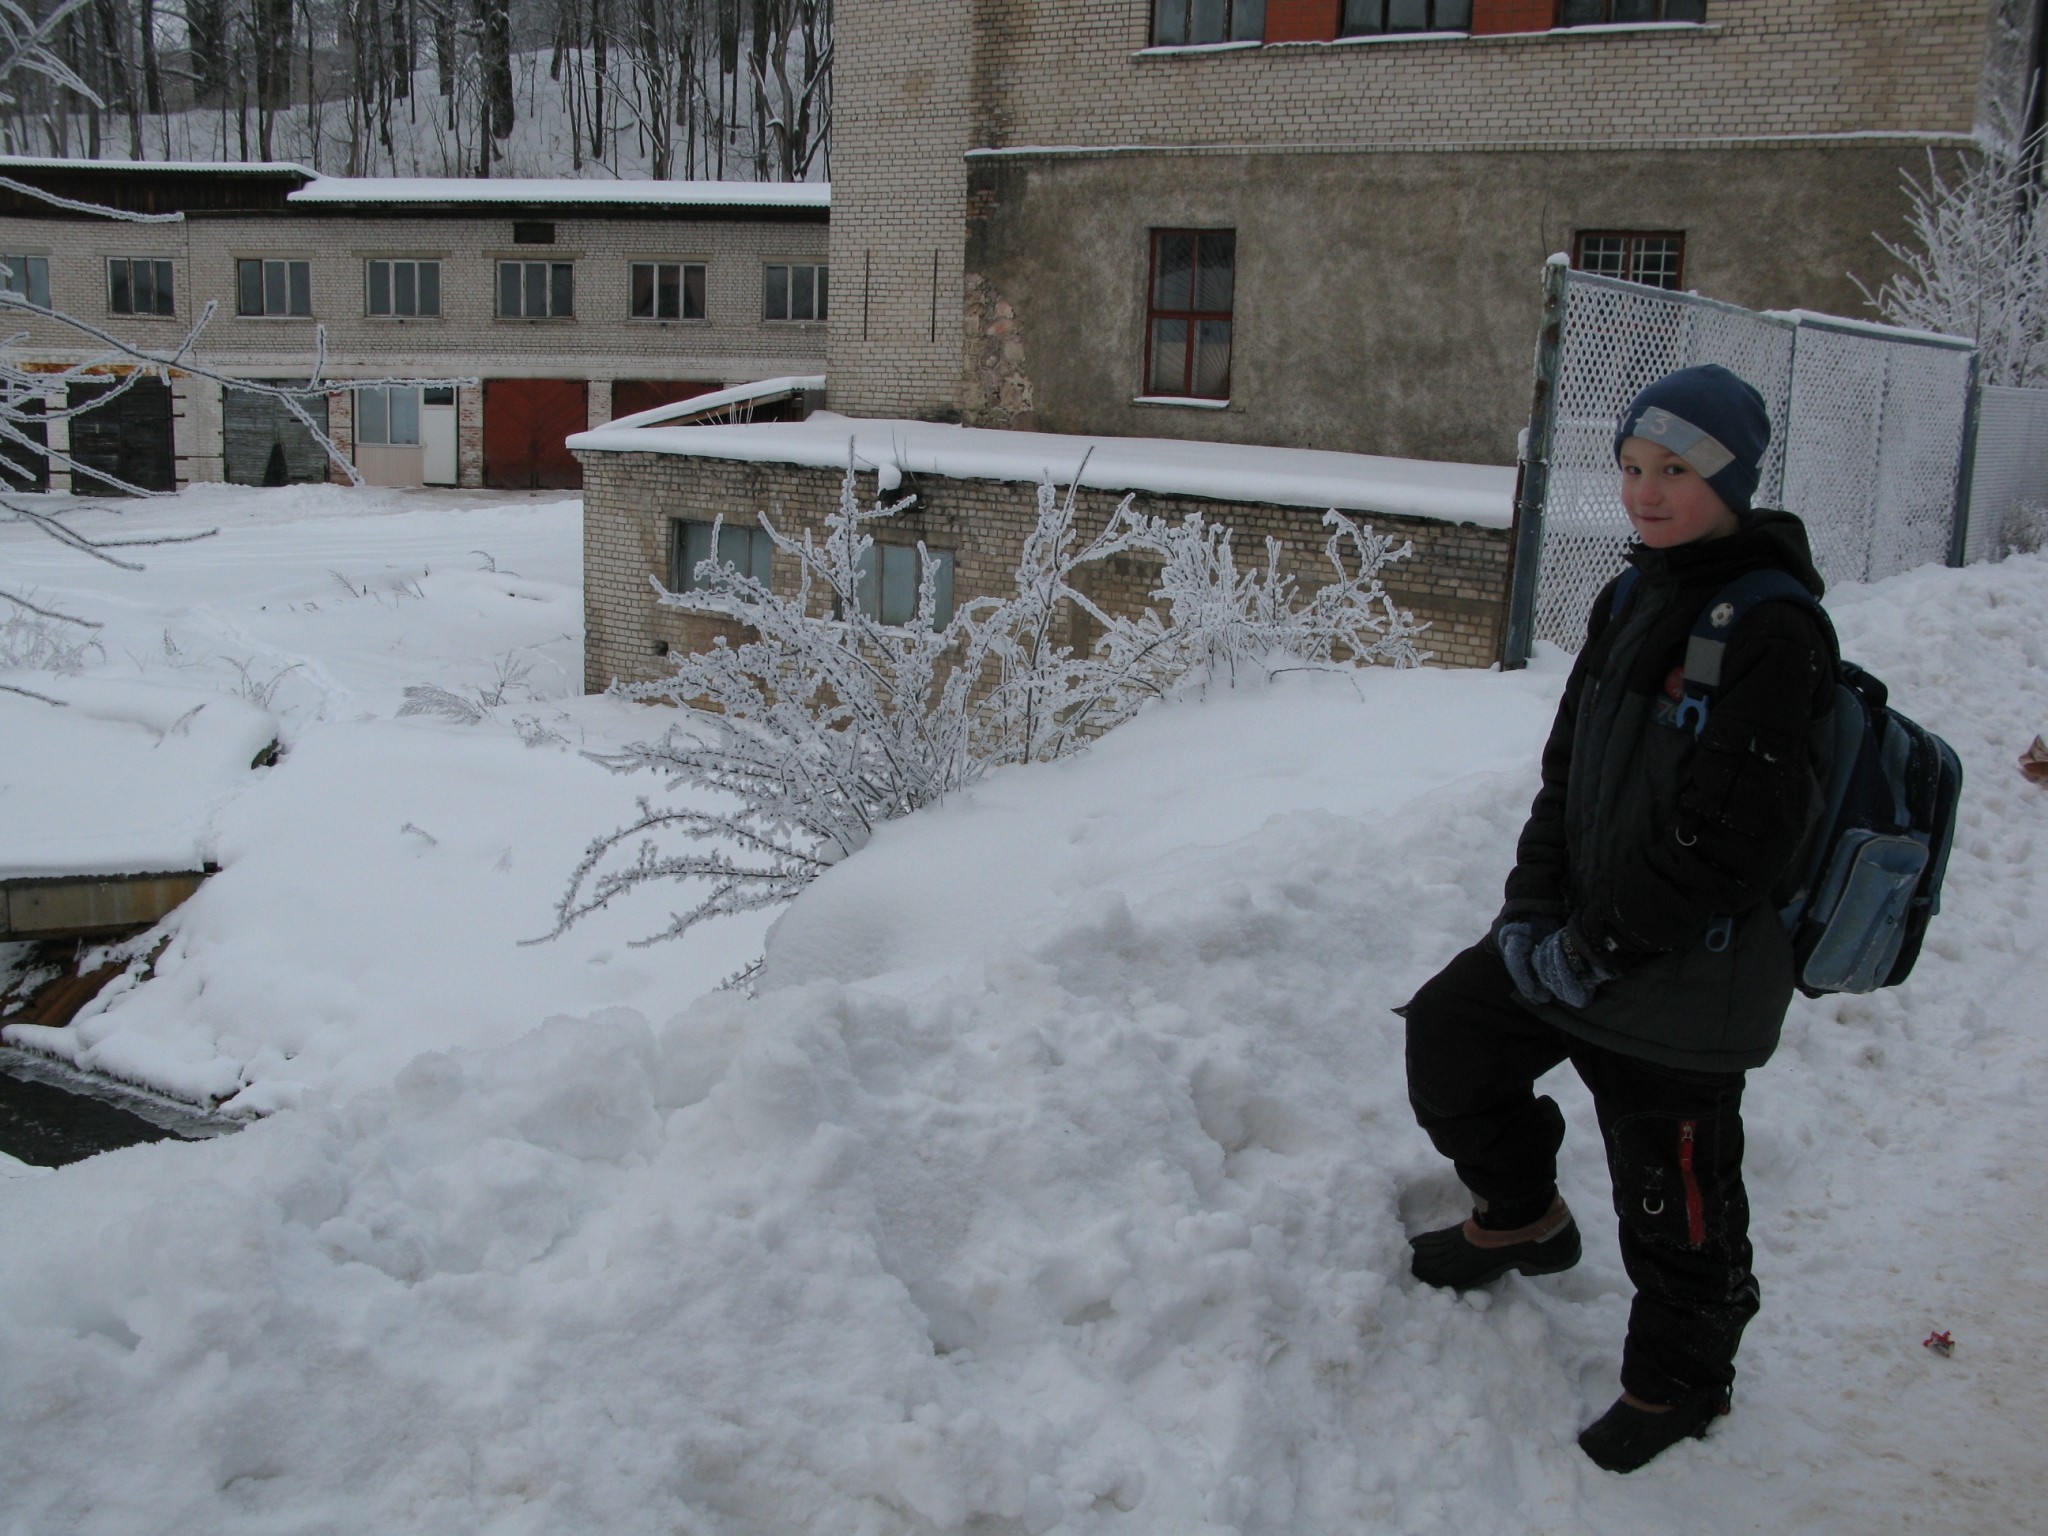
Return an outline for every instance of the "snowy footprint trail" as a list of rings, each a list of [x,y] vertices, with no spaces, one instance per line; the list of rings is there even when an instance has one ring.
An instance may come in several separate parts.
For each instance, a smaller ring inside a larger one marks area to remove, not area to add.
[[[334,1024],[306,1044],[299,1106],[213,1144],[132,1149],[0,1188],[0,1445],[8,1454],[6,1517],[23,1531],[691,1532],[691,1536],[1326,1533],[1965,1532],[2024,1529],[2039,1507],[2043,1296],[2021,1257],[2044,1218],[2033,1110],[2048,1090],[2048,911],[2039,902],[2048,802],[2009,762],[2048,717],[2048,562],[1960,572],[1924,571],[1837,600],[1846,645],[1964,753],[1972,798],[1936,940],[1907,988],[1797,1007],[1780,1057],[1751,1078],[1751,1184],[1765,1306],[1745,1349],[1734,1417],[1630,1480],[1591,1469],[1572,1437],[1612,1395],[1627,1301],[1591,1110],[1567,1073],[1564,1189],[1587,1223],[1588,1259],[1574,1272],[1455,1299],[1408,1278],[1406,1233],[1457,1211],[1462,1196],[1409,1118],[1394,1007],[1491,916],[1561,671],[1309,677],[1148,714],[1077,760],[997,775],[954,803],[891,827],[783,914],[755,1000],[674,982],[667,953],[543,947],[508,987],[509,912],[553,897],[561,868],[526,850],[499,874],[452,786],[494,762],[490,736],[370,721],[391,772],[414,776],[355,838],[364,868],[400,867],[371,835],[403,796],[433,796],[439,845],[403,853],[427,873],[396,921],[432,921],[432,880],[505,890],[471,943],[444,925],[414,965],[432,1000],[381,1033],[359,1013],[363,1060]],[[187,964],[215,979],[178,1004],[198,1016],[241,964],[280,967],[263,900],[302,895],[293,859],[264,852],[356,762],[308,731],[301,789],[241,823],[248,844]],[[500,732],[501,773],[482,794],[527,815],[577,782],[510,776],[531,754]],[[369,965],[394,930],[328,906],[335,957]],[[1919,1347],[1932,1327],[1954,1329],[1953,1360]]]

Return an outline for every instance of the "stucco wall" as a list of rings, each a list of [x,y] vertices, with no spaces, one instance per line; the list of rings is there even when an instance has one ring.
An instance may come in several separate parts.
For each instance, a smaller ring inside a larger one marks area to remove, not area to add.
[[[824,517],[837,506],[842,475],[837,471],[650,453],[584,452],[585,689],[665,676],[664,649],[696,650],[737,629],[729,621],[657,605],[648,577],[668,578],[669,520],[679,518],[754,525],[764,509],[780,530],[822,532]],[[1507,530],[1366,513],[1360,520],[1414,543],[1415,554],[1387,571],[1386,584],[1398,602],[1434,626],[1421,641],[1440,664],[1482,666],[1495,660],[1509,553]],[[925,477],[916,482],[917,504],[874,535],[884,542],[916,543],[955,552],[955,602],[1013,591],[1016,559],[1035,518],[1035,488],[1032,484]],[[1192,510],[1232,525],[1240,558],[1258,558],[1268,534],[1286,543],[1285,569],[1307,585],[1321,581],[1322,511],[1149,495],[1138,498],[1142,510],[1174,518]],[[1089,594],[1110,611],[1136,611],[1147,604],[1153,572],[1138,561],[1113,562],[1090,577]],[[1121,498],[1108,492],[1082,491],[1076,500],[1085,529],[1101,528]],[[779,589],[793,583],[796,572],[778,555],[773,578]],[[873,476],[859,477],[863,502],[874,499]]]
[[[1528,411],[1543,262],[1582,229],[1622,228],[1684,231],[1686,286],[1745,306],[1869,313],[1851,271],[1875,286],[1891,265],[1872,232],[1902,235],[1901,169],[1925,164],[1920,147],[1842,142],[1662,151],[1533,150],[1459,153],[1138,153],[987,156],[973,159],[968,274],[975,305],[977,380],[990,379],[1043,430],[1196,438],[1507,464]],[[1234,228],[1238,261],[1230,406],[1226,411],[1140,404],[1149,232],[1154,227]],[[969,420],[1008,426],[1017,413],[981,382],[968,395]]]

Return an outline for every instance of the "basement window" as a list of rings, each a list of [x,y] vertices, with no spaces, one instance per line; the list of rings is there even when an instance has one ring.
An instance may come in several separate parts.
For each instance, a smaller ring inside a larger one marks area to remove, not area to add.
[[[917,620],[921,565],[918,546],[873,544],[861,558],[858,576],[857,596],[860,612],[884,625],[908,627]],[[928,549],[934,590],[934,628],[943,628],[953,616],[954,551]]]
[[[698,577],[698,567],[713,558],[713,536],[716,531],[716,560],[767,587],[771,581],[773,542],[765,529],[726,522],[722,526],[702,521],[671,519],[669,590],[677,593],[705,589],[707,583]]]
[[[1684,233],[1680,232],[1610,231],[1580,231],[1575,235],[1572,266],[1579,270],[1674,291],[1683,288]]]

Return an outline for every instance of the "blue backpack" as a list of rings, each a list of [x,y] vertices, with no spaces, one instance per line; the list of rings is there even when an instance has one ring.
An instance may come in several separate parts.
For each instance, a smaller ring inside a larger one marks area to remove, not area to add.
[[[1842,661],[1832,624],[1814,594],[1787,571],[1763,570],[1739,578],[1720,591],[1704,608],[1688,639],[1677,722],[1697,735],[1705,728],[1719,685],[1724,648],[1743,618],[1761,602],[1794,601],[1817,616],[1836,663],[1833,758],[1814,853],[1790,901],[1780,910],[1793,944],[1798,985],[1804,994],[1864,993],[1903,982],[1917,959],[1928,923],[1938,911],[1962,784],[1960,760],[1947,742],[1889,706],[1886,685],[1854,664]],[[1628,568],[1614,591],[1609,614],[1618,616],[1634,592],[1638,571]]]

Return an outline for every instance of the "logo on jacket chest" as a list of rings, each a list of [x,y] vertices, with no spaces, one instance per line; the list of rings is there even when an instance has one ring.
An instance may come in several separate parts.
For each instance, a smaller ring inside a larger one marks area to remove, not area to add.
[[[1679,728],[1678,708],[1684,697],[1684,666],[1680,664],[1672,668],[1663,681],[1660,695],[1652,700],[1651,718],[1654,723],[1668,727]]]

